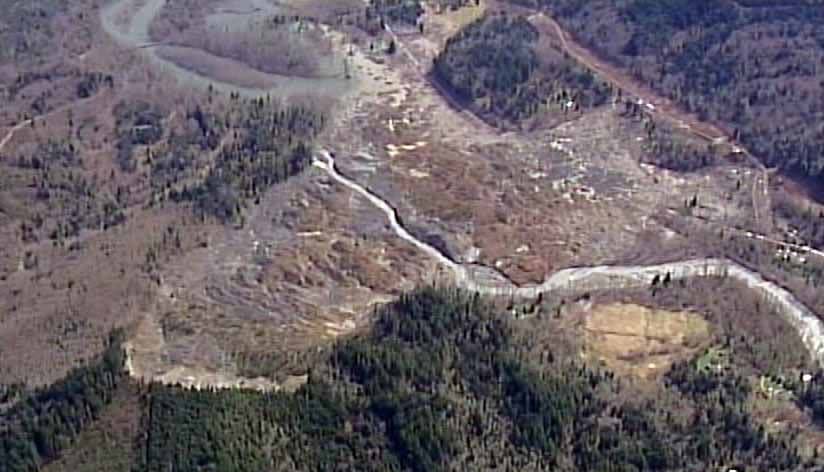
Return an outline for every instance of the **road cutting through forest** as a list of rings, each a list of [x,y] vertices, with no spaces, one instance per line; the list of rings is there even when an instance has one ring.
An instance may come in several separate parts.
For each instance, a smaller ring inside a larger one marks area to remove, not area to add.
[[[683,111],[671,100],[659,95],[620,70],[602,59],[580,44],[553,18],[544,12],[532,15],[528,18],[535,26],[548,26],[551,34],[557,37],[562,50],[580,64],[605,81],[622,91],[631,99],[635,100],[649,114],[669,122],[701,139],[713,144],[728,144],[733,153],[745,156],[752,165],[761,172],[761,176],[754,181],[752,194],[754,215],[757,227],[768,233],[772,226],[772,216],[762,214],[765,207],[768,214],[770,206],[769,186],[769,171],[763,163],[729,133],[715,124],[702,121],[693,115]],[[759,191],[759,187],[763,187],[763,191]]]

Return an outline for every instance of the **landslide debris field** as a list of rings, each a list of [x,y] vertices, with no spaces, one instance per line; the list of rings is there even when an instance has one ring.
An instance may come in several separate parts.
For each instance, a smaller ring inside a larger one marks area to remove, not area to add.
[[[793,162],[782,162],[777,128],[759,136],[750,116],[795,81],[800,66],[772,72],[790,78],[744,99],[737,95],[762,82],[762,70],[739,53],[735,72],[753,83],[725,89],[724,102],[741,109],[734,118],[707,99],[713,67],[696,63],[706,87],[661,66],[662,84],[654,83],[656,43],[638,27],[652,10],[675,36],[668,67],[693,58],[688,49],[704,43],[712,14],[678,17],[690,2],[592,2],[599,27],[592,30],[565,1],[501,0],[129,0],[58,2],[35,0],[0,9],[0,105],[0,446],[29,470],[156,470],[220,464],[229,457],[290,461],[329,431],[346,430],[347,447],[317,456],[317,465],[351,464],[376,441],[412,441],[420,431],[398,431],[398,391],[417,401],[443,391],[445,404],[503,444],[517,437],[541,438],[541,451],[506,446],[530,470],[566,461],[579,468],[621,461],[619,452],[601,464],[567,442],[546,441],[543,429],[556,420],[521,410],[559,396],[553,382],[597,399],[601,414],[587,413],[599,438],[615,427],[625,432],[638,411],[650,411],[650,423],[673,438],[668,465],[699,455],[708,467],[733,468],[734,461],[795,470],[814,464],[823,441],[824,346],[824,207],[812,152]],[[778,24],[805,23],[769,0],[731,5],[740,27],[718,47],[740,51],[761,32],[774,40],[753,62],[773,60],[790,41],[767,14],[774,7]],[[271,413],[316,411],[318,401],[344,419],[332,430],[295,414],[264,435],[273,418],[242,420],[262,398]],[[227,457],[193,458],[162,439],[171,433],[223,443]],[[466,455],[444,435],[454,467],[492,467],[498,458],[470,440]],[[255,440],[212,429],[233,408]],[[711,437],[723,446],[724,463],[691,447],[693,437]],[[78,410],[70,392],[82,384],[94,391]],[[420,442],[394,461],[420,465]],[[186,408],[207,410],[184,435]],[[592,46],[606,30],[623,48]],[[739,426],[724,431],[707,418],[720,414]],[[48,426],[78,416],[68,432]],[[496,408],[493,423],[482,422],[487,402]],[[758,444],[743,453],[741,434]],[[218,392],[241,388],[229,401]],[[659,437],[642,428],[650,445]]]
[[[73,2],[40,21],[66,46],[54,50],[21,28],[14,58],[0,56],[0,91],[6,100],[0,111],[0,373],[5,384],[45,385],[100,351],[111,328],[125,327],[129,372],[136,377],[172,384],[290,390],[305,382],[307,369],[319,347],[366,329],[377,307],[422,284],[451,285],[501,297],[577,300],[594,291],[627,293],[671,277],[687,284],[706,275],[708,265],[775,309],[763,315],[789,321],[816,359],[821,355],[820,321],[824,299],[817,289],[824,261],[817,249],[824,241],[818,221],[822,207],[787,176],[767,169],[728,133],[660,97],[612,64],[601,64],[545,13],[503,2],[408,2],[422,8],[400,8],[396,2],[223,0],[118,0],[107,3]],[[642,305],[614,304],[582,311],[581,327],[567,332],[581,342],[579,352],[623,374],[654,380],[671,366],[706,349],[714,319],[696,295],[668,311],[649,298]],[[747,314],[740,306],[727,315],[734,321]],[[486,49],[491,59],[472,55]]]

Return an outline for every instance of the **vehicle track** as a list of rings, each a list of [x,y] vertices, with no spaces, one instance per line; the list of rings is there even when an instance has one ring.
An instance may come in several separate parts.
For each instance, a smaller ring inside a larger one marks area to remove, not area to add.
[[[756,228],[769,234],[772,229],[772,220],[769,190],[769,171],[763,163],[729,133],[715,124],[701,121],[694,116],[681,110],[677,104],[638,83],[634,79],[600,58],[578,42],[553,18],[544,11],[530,16],[531,21],[543,20],[548,23],[554,35],[558,37],[562,49],[576,61],[635,100],[645,108],[645,112],[671,123],[693,135],[710,143],[729,145],[733,153],[743,155],[762,174],[753,181],[752,202]]]
[[[15,133],[32,122],[32,119],[28,119],[19,123],[11,128],[0,142],[0,150],[1,152],[4,148],[11,140],[14,136]]]
[[[504,296],[518,298],[535,298],[542,294],[565,290],[587,290],[625,288],[649,286],[656,277],[667,274],[674,280],[698,277],[719,276],[731,277],[766,297],[798,332],[810,354],[820,365],[824,365],[824,323],[810,310],[795,298],[789,291],[765,279],[759,274],[729,260],[711,258],[690,260],[646,266],[603,266],[568,268],[554,273],[541,284],[531,284],[519,286],[509,281],[486,283],[476,280],[470,268],[451,259],[434,247],[412,235],[403,225],[395,208],[375,193],[341,174],[336,167],[334,157],[330,151],[322,150],[319,158],[315,158],[312,165],[327,173],[332,179],[364,197],[386,214],[390,226],[397,235],[434,259],[452,273],[455,285],[466,290],[489,296]]]
[[[660,116],[700,138],[710,142],[727,142],[744,154],[750,155],[749,151],[739,144],[735,142],[729,134],[714,124],[702,122],[690,115],[681,111],[672,101],[656,94],[652,91],[641,85],[615,67],[602,60],[574,40],[560,25],[556,20],[546,13],[542,12],[531,16],[530,20],[542,19],[548,22],[553,32],[559,39],[562,49],[578,62],[608,82],[622,90],[632,98],[638,99],[650,114]]]
[[[0,151],[2,151],[5,147],[13,138],[16,133],[25,127],[30,125],[38,120],[42,120],[71,108],[80,106],[86,102],[94,100],[104,94],[102,93],[98,93],[90,97],[64,104],[45,113],[24,120],[11,127],[0,141]]]

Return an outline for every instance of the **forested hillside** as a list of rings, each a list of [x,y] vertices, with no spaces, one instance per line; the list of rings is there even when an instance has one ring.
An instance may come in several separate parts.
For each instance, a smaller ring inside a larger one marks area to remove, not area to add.
[[[745,466],[754,470],[813,470],[812,460],[800,457],[793,435],[772,436],[750,414],[750,382],[734,369],[719,370],[702,368],[700,359],[676,364],[667,375],[663,393],[640,398],[610,372],[594,370],[536,340],[485,300],[462,292],[429,288],[416,291],[380,311],[371,332],[344,341],[329,350],[325,360],[311,370],[308,383],[295,394],[264,394],[240,391],[192,391],[157,385],[139,388],[143,408],[142,433],[136,442],[134,471],[386,470],[434,471],[443,470],[719,470]],[[14,429],[4,432],[0,471],[32,471],[70,445],[78,429],[61,429],[63,423],[93,418],[107,399],[95,386],[116,384],[121,360],[108,353],[103,362],[26,401],[2,419]],[[62,397],[72,400],[63,408]]]
[[[657,91],[674,99],[689,111],[698,113],[701,117],[726,126],[757,156],[769,165],[812,176],[819,176],[824,169],[824,132],[819,124],[824,116],[824,67],[824,35],[821,28],[824,12],[819,2],[793,0],[511,0],[515,3],[548,9],[563,26],[585,44],[607,59],[626,68],[636,77]]]
[[[804,461],[796,454],[791,437],[770,437],[748,414],[747,400],[751,391],[747,380],[734,374],[699,370],[694,363],[678,364],[668,376],[670,388],[680,396],[686,417],[651,399],[638,402],[621,395],[622,383],[609,373],[594,371],[543,346],[536,350],[499,311],[477,297],[457,292],[426,289],[402,298],[382,312],[369,335],[345,341],[331,351],[327,362],[312,371],[309,383],[294,396],[241,393],[182,392],[173,388],[155,387],[149,395],[150,418],[143,471],[194,470],[207,464],[218,470],[266,470],[278,465],[285,470],[602,470],[711,470],[745,464],[760,470],[804,470]]]
[[[216,217],[225,222],[237,220],[249,202],[256,202],[266,190],[303,170],[311,164],[313,139],[322,128],[324,121],[323,115],[305,107],[283,107],[261,98],[250,102],[239,102],[224,116],[206,113],[198,108],[191,112],[190,118],[197,126],[191,135],[175,140],[167,151],[151,160],[157,193],[155,199],[169,198],[175,201],[193,202],[196,211]],[[198,158],[197,151],[193,154],[190,146],[195,144],[215,155],[214,162],[210,162],[205,178],[192,185],[186,185],[186,178]],[[223,145],[217,142],[217,136],[231,132],[231,141],[226,137]]]
[[[111,335],[107,349],[94,364],[74,369],[66,378],[47,388],[41,389],[22,399],[7,410],[0,410],[0,472],[23,471],[38,471],[45,464],[58,458],[80,433],[98,418],[104,407],[111,401],[118,386],[127,380],[123,370],[124,356],[122,348],[122,332]]]
[[[542,110],[563,114],[598,105],[608,98],[607,86],[599,81],[589,72],[560,55],[553,57],[550,51],[535,52],[539,41],[539,32],[523,16],[489,15],[474,22],[448,40],[444,49],[435,60],[433,70],[435,78],[445,84],[456,97],[469,104],[474,111],[491,120],[506,123],[518,123]]]

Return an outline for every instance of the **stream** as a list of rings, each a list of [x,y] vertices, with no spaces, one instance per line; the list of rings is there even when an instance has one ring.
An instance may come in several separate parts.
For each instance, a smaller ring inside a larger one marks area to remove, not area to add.
[[[824,324],[818,317],[787,290],[765,279],[759,274],[731,261],[723,259],[697,259],[647,266],[602,266],[567,268],[554,273],[541,284],[517,286],[504,278],[491,282],[479,281],[471,267],[452,260],[437,249],[412,235],[401,223],[396,210],[387,202],[369,190],[341,174],[336,167],[333,154],[322,150],[320,158],[316,158],[313,165],[323,170],[334,180],[363,196],[385,213],[392,229],[397,235],[431,257],[452,273],[456,286],[483,295],[522,298],[535,298],[542,294],[562,290],[593,290],[609,288],[632,288],[649,286],[655,277],[669,273],[672,280],[714,276],[726,276],[743,283],[751,289],[765,296],[797,331],[810,354],[820,365],[824,365]]]

